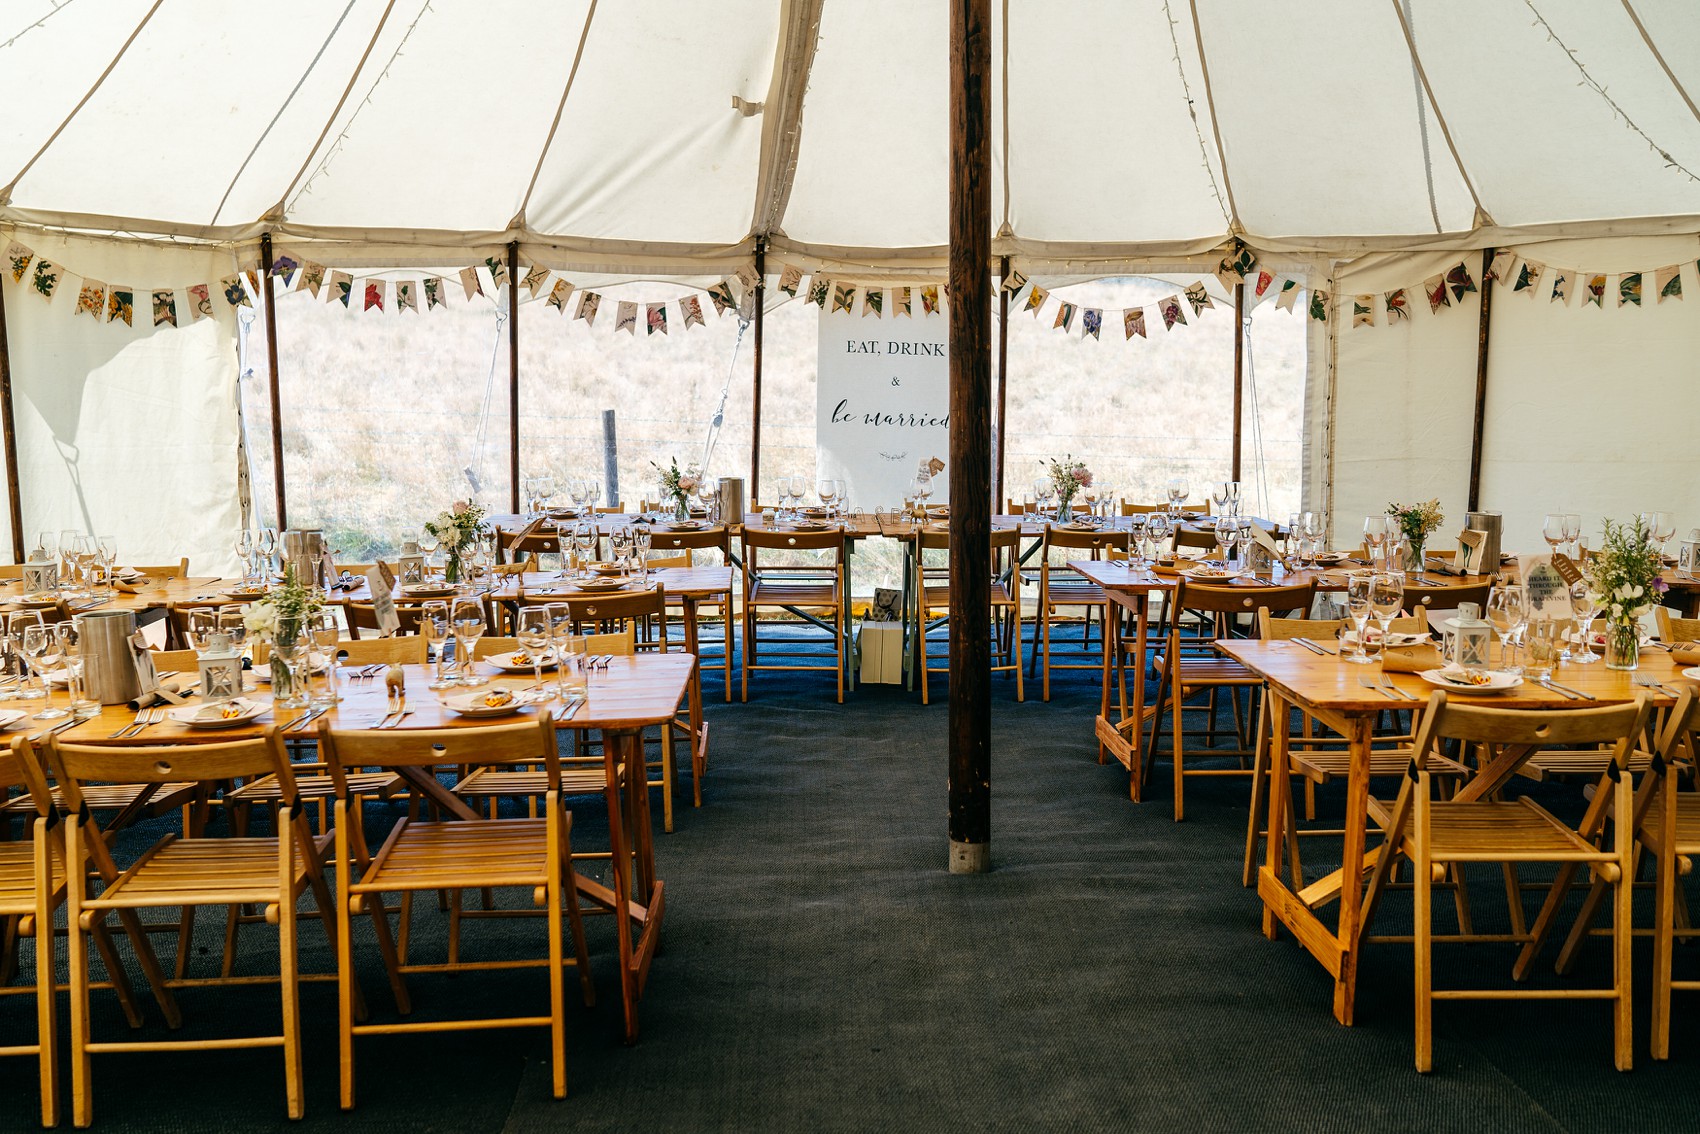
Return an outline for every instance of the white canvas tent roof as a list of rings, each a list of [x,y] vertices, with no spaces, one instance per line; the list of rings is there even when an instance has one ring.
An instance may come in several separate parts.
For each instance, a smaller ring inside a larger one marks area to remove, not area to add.
[[[285,7],[197,0],[12,0],[0,15],[0,69],[13,93],[0,107],[0,220],[239,242],[265,231],[363,246],[482,245],[518,239],[567,265],[686,271],[747,254],[759,234],[778,252],[866,264],[942,265],[946,240],[946,25],[944,1],[740,0],[622,3],[579,0],[294,0]],[[994,251],[1079,267],[1204,251],[1237,234],[1259,249],[1350,254],[1373,248],[1475,247],[1562,236],[1696,232],[1700,219],[1700,16],[1687,0],[1317,0],[1262,5],[1220,0],[1005,0],[995,20]]]

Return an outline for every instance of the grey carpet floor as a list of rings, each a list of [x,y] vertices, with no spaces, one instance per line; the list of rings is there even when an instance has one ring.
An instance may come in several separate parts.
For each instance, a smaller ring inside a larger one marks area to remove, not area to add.
[[[1187,822],[1170,820],[1167,765],[1157,771],[1154,802],[1130,804],[1120,768],[1097,766],[1089,721],[1097,694],[1082,674],[1062,681],[1052,703],[1015,704],[1007,682],[996,680],[992,873],[958,878],[945,873],[945,712],[889,687],[867,688],[839,707],[824,680],[768,674],[750,704],[723,705],[710,678],[713,761],[702,810],[682,807],[676,833],[657,836],[657,861],[669,893],[663,951],[655,960],[635,1046],[621,1044],[609,919],[589,925],[598,1005],[569,1004],[568,1099],[551,1101],[544,1032],[489,1032],[361,1040],[358,1109],[338,1112],[333,985],[306,987],[308,1114],[302,1125],[285,1120],[280,1062],[273,1052],[95,1057],[96,1128],[110,1130],[704,1130],[1693,1130],[1700,1127],[1700,1030],[1690,1001],[1679,1000],[1671,1063],[1646,1058],[1648,945],[1637,945],[1637,1068],[1627,1076],[1612,1069],[1607,1008],[1597,1003],[1445,1004],[1436,1011],[1437,1071],[1413,1072],[1410,947],[1374,944],[1365,955],[1357,1027],[1334,1024],[1327,974],[1287,937],[1269,943],[1258,932],[1260,904],[1238,881],[1247,784],[1227,778],[1190,785]],[[418,1016],[543,1003],[539,972],[416,978]],[[185,992],[186,1035],[272,1028],[276,998],[267,990]],[[1442,981],[1507,984],[1508,946],[1447,946],[1436,954]],[[0,1131],[34,1128],[34,1061],[0,1060]],[[496,957],[537,950],[540,923],[515,918],[470,926],[468,951]],[[394,1017],[368,931],[355,942],[375,1018]],[[1503,889],[1491,870],[1475,886],[1478,925],[1503,921]],[[243,933],[243,966],[261,972],[276,938],[263,925]],[[445,919],[427,902],[415,932],[421,957],[441,948]],[[303,927],[302,968],[329,972],[332,962],[317,925]],[[0,1038],[32,1026],[26,1000],[0,999]],[[599,842],[599,806],[590,800],[574,811],[578,847]],[[1571,981],[1605,981],[1610,958],[1596,941]],[[197,966],[215,964],[221,926],[206,918],[197,937]],[[96,1034],[125,1030],[110,996],[97,998]],[[1392,896],[1379,929],[1408,925],[1408,896]],[[165,819],[124,839],[131,855],[165,828]],[[1326,867],[1326,840],[1307,841],[1308,867]],[[1322,812],[1338,811],[1338,793],[1323,791]],[[1555,983],[1549,956],[1535,983]],[[151,1011],[147,1034],[166,1032]]]

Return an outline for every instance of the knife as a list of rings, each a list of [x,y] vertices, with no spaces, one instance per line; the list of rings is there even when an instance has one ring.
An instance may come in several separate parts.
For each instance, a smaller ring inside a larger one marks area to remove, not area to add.
[[[1308,639],[1300,638],[1293,639],[1298,645],[1319,656],[1323,656],[1321,649]]]
[[[1576,697],[1584,700],[1593,701],[1597,699],[1595,696],[1582,691],[1565,686],[1553,681],[1549,677],[1541,683],[1555,689],[1571,694]]]
[[[1297,640],[1311,647],[1320,653],[1326,655],[1335,655],[1336,651],[1320,645],[1307,638],[1299,638]]]

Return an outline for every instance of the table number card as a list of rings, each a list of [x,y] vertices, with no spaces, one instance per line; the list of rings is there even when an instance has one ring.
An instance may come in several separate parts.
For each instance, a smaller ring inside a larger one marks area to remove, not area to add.
[[[395,607],[392,590],[393,580],[385,564],[379,563],[368,571],[366,577],[373,602],[375,617],[382,636],[391,636],[400,629],[400,619]]]
[[[1552,554],[1521,556],[1519,574],[1523,581],[1529,621],[1568,620],[1573,617],[1569,589],[1560,571],[1554,564]]]
[[[1457,564],[1464,573],[1487,573],[1480,568],[1480,553],[1488,534],[1480,530],[1466,528],[1459,533],[1458,541]]]
[[[1552,556],[1552,567],[1557,571],[1567,588],[1572,587],[1583,579],[1582,572],[1575,562],[1562,552],[1555,552]]]

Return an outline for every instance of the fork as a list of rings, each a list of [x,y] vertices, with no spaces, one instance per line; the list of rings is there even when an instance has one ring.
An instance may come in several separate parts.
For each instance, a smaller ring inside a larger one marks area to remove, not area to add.
[[[1398,698],[1404,700],[1418,700],[1415,696],[1410,694],[1393,684],[1390,677],[1383,673],[1379,682],[1379,686],[1397,694]]]
[[[1373,690],[1380,693],[1384,696],[1391,700],[1401,700],[1391,692],[1366,676],[1360,678],[1360,685],[1365,688]]]
[[[160,708],[143,710],[143,714],[146,718],[126,731],[127,738],[138,736],[149,727],[163,722],[165,715],[165,710]]]
[[[110,738],[114,739],[121,738],[128,733],[142,724],[150,711],[144,708],[137,712],[133,721],[112,734]]]
[[[1635,684],[1675,695],[1679,691],[1671,688],[1650,675],[1638,675],[1635,679]]]

